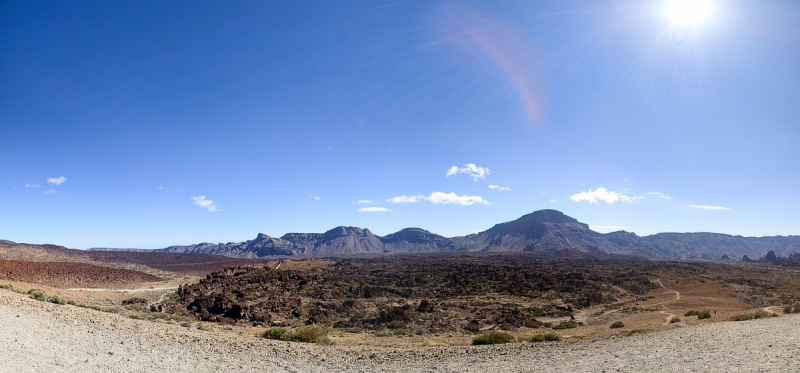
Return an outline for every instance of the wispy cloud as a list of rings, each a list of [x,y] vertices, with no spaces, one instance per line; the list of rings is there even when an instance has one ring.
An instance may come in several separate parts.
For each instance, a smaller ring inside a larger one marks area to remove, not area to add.
[[[378,206],[370,206],[368,207],[362,207],[357,210],[361,213],[383,213],[390,212],[391,210],[387,208]]]
[[[397,196],[387,199],[387,202],[395,204],[413,204],[423,202],[428,202],[432,204],[445,205],[459,205],[463,206],[480,205],[486,205],[490,204],[487,200],[480,196],[461,195],[451,192],[432,192],[429,196],[421,195],[403,195]]]
[[[197,196],[192,196],[192,200],[194,204],[211,212],[217,212],[218,208],[213,200],[209,199],[204,195]]]
[[[695,209],[707,210],[712,211],[731,211],[732,209],[727,207],[714,205],[695,204],[691,204],[687,206]]]
[[[425,201],[427,197],[420,195],[400,195],[387,199],[387,202],[394,204],[413,204]]]
[[[366,205],[373,204],[374,202],[374,201],[366,199],[362,199],[357,201],[356,200],[356,204],[361,205]]]
[[[671,200],[674,198],[670,195],[662,192],[648,192],[647,191],[646,196],[665,200]]]
[[[41,187],[41,185],[39,184],[35,184],[27,183],[23,186],[27,189],[37,189]]]
[[[58,192],[57,190],[53,189],[48,189],[43,192],[43,194],[48,195],[54,194]]]
[[[162,185],[158,185],[156,188],[156,190],[161,191],[166,191],[168,188],[166,186]]]
[[[67,178],[63,176],[59,176],[57,177],[52,177],[47,179],[47,184],[52,185],[54,185],[58,186],[64,184],[67,180]]]
[[[611,191],[603,187],[600,187],[593,190],[573,194],[570,198],[572,201],[580,203],[589,203],[593,204],[601,202],[608,204],[625,203],[630,203],[642,199],[642,197],[636,196],[632,196],[619,192]]]
[[[488,187],[490,190],[500,192],[508,192],[512,191],[512,188],[510,187],[493,184],[490,184]]]
[[[312,200],[316,201],[320,201],[321,199],[321,197],[317,195],[314,195],[310,197]]]
[[[445,175],[448,177],[462,174],[470,176],[474,181],[485,179],[490,173],[490,169],[486,167],[479,166],[473,163],[467,163],[460,167],[455,165],[450,167]]]
[[[427,199],[434,204],[451,204],[467,206],[478,204],[484,205],[488,205],[490,203],[480,196],[457,195],[456,193],[450,192],[433,192]]]

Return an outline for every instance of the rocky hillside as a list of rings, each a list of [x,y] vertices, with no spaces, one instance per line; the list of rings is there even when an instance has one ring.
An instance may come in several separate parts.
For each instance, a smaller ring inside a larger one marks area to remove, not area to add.
[[[340,226],[323,233],[289,233],[279,238],[274,238],[260,232],[254,240],[235,243],[203,243],[195,245],[169,247],[161,250],[166,252],[177,253],[189,253],[219,255],[247,258],[254,258],[284,256],[295,256],[316,257],[367,254],[382,254],[384,250],[384,244],[381,238],[373,234],[367,229]]]
[[[746,255],[752,258],[760,258],[771,250],[782,256],[788,256],[795,252],[800,252],[800,236],[745,237],[712,233],[663,233],[647,236],[622,231],[604,234],[593,231],[585,224],[556,210],[541,210],[523,216],[513,221],[498,224],[485,231],[465,236],[449,238],[441,236],[419,228],[407,228],[383,237],[377,236],[367,229],[352,227],[338,227],[323,233],[288,233],[277,239],[261,233],[253,240],[234,243],[203,243],[194,245],[169,247],[160,251],[176,253],[193,253],[219,255],[242,258],[287,257],[320,257],[371,254],[467,252],[522,252],[542,254],[562,253],[627,255],[651,258],[663,258],[704,259],[717,260],[725,256],[738,259]]]
[[[456,251],[458,248],[452,240],[420,228],[406,228],[395,233],[383,237],[384,246],[388,252],[397,253],[431,253]]]
[[[592,253],[626,254],[630,255],[651,256],[647,252],[639,248],[618,245],[611,241],[603,234],[593,231],[585,224],[556,210],[540,210],[524,216],[514,221],[498,224],[487,230],[482,232],[462,237],[456,237],[452,239],[456,246],[464,250],[472,252],[524,252],[545,253],[551,251],[562,250]]]

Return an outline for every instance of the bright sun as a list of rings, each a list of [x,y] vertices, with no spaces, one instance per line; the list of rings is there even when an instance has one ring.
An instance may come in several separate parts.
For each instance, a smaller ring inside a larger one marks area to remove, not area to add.
[[[713,4],[711,0],[664,0],[664,15],[673,27],[680,28],[695,28],[704,25],[712,15],[714,10]]]

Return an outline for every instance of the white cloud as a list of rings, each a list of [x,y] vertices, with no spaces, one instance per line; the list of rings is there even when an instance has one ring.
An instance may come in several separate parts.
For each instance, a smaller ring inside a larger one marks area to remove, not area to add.
[[[427,197],[420,195],[402,195],[393,197],[387,199],[387,202],[395,204],[413,204],[425,201]]]
[[[204,195],[200,195],[192,197],[193,203],[198,206],[206,209],[210,212],[214,212],[218,211],[217,207],[214,201],[209,199]]]
[[[49,195],[57,193],[57,190],[53,189],[49,189],[43,192],[45,195]]]
[[[624,230],[625,228],[621,226],[613,225],[590,225],[590,229],[601,233],[607,233]]]
[[[467,163],[461,167],[455,166],[451,166],[448,170],[446,174],[447,177],[463,174],[470,176],[475,181],[486,178],[490,173],[490,169],[486,167],[479,166],[473,163]]]
[[[23,186],[27,189],[36,189],[41,187],[41,185],[39,184],[33,184],[27,183]]]
[[[394,197],[388,199],[387,202],[395,204],[411,204],[423,202],[428,202],[433,204],[454,205],[470,206],[479,204],[488,206],[489,202],[480,196],[459,195],[452,192],[432,192],[429,196],[419,195],[402,195]]]
[[[721,206],[711,205],[691,204],[687,206],[695,209],[699,209],[713,211],[728,211],[733,210],[730,208]]]
[[[497,185],[495,184],[490,184],[488,187],[489,189],[493,191],[504,192],[508,192],[512,191],[512,188],[510,187]]]
[[[445,192],[434,192],[426,199],[434,204],[454,204],[458,205],[467,206],[478,204],[489,205],[488,201],[479,196],[458,195],[452,192],[447,193]]]
[[[674,198],[670,195],[662,192],[649,192],[645,194],[648,195],[646,196],[662,199],[667,200],[671,200]]]
[[[166,191],[168,188],[165,186],[163,185],[159,185],[155,188],[159,191]]]
[[[58,176],[60,177],[52,177],[47,179],[47,183],[50,185],[56,185],[56,186],[64,184],[67,180],[67,178],[63,176]]]
[[[626,203],[630,203],[642,199],[642,197],[636,196],[631,196],[618,192],[611,191],[603,187],[599,187],[594,190],[590,190],[585,192],[581,192],[574,194],[569,198],[573,201],[579,203],[583,202],[595,204],[599,202],[603,202],[607,204]]]
[[[363,207],[358,209],[359,212],[364,213],[381,213],[390,212],[391,210],[387,208],[378,206],[372,206],[368,207]]]
[[[375,201],[365,199],[361,199],[361,200],[356,201],[356,204],[361,205],[367,205],[375,203],[373,202]]]
[[[320,201],[321,199],[321,197],[316,195],[312,196],[311,195],[311,199],[315,201]]]

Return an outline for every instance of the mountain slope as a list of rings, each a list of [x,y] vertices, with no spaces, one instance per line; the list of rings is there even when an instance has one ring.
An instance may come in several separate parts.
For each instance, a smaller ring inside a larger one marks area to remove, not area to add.
[[[746,237],[715,233],[697,232],[699,233],[661,233],[641,237],[638,243],[639,246],[646,247],[670,257],[718,259],[723,255],[727,255],[731,257],[740,258],[745,255],[755,258],[761,257],[771,250],[782,256],[788,256],[793,253],[800,252],[800,236],[784,236]]]
[[[394,233],[383,237],[382,239],[386,248],[387,252],[396,253],[429,253],[454,251],[458,248],[452,240],[420,228],[406,228]]]
[[[206,243],[184,246],[174,246],[161,250],[176,253],[197,253],[246,258],[277,257],[309,257],[411,253],[468,252],[521,252],[542,254],[566,252],[589,254],[614,254],[638,256],[650,258],[719,259],[724,255],[737,259],[747,255],[752,258],[759,258],[771,250],[782,256],[788,256],[795,252],[800,252],[800,236],[746,237],[712,233],[663,233],[647,236],[622,231],[603,234],[591,230],[589,226],[556,210],[539,210],[511,221],[498,224],[482,232],[460,237],[447,238],[419,228],[407,228],[383,237],[376,236],[367,229],[354,227],[337,227],[324,233],[288,233],[277,239],[260,233],[254,240],[235,243],[216,244]]]
[[[478,252],[535,252],[539,253],[556,250],[570,250],[588,253],[594,253],[599,252],[621,254],[638,254],[635,250],[626,251],[611,242],[602,234],[592,231],[587,225],[556,210],[541,210],[523,216],[516,220],[496,225],[486,231],[462,237],[456,237],[452,239],[457,246],[467,251]]]

